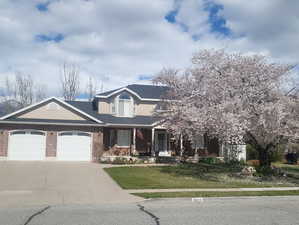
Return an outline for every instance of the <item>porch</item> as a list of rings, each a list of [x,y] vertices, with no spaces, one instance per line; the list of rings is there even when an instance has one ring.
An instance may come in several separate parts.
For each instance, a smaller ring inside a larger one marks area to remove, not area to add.
[[[175,155],[176,144],[170,133],[168,133],[165,129],[157,128],[140,127],[140,128],[132,127],[134,128],[122,127],[113,127],[109,128],[104,128],[103,132],[104,154],[102,155],[121,156],[170,156]]]

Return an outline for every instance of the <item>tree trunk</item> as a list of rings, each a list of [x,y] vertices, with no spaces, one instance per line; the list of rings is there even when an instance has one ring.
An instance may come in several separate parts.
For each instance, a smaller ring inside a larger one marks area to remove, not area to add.
[[[260,166],[263,167],[269,167],[271,166],[270,153],[268,150],[269,149],[265,149],[260,147],[258,148],[257,148],[259,155]]]

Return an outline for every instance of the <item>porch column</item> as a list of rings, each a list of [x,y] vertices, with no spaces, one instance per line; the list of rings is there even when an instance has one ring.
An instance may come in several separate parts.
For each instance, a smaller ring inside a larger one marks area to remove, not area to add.
[[[183,156],[183,138],[181,134],[180,137],[180,156]]]
[[[133,149],[132,148],[133,152],[132,150],[133,154],[136,152],[136,128],[133,128],[133,147],[132,145]]]
[[[155,148],[154,144],[155,144],[154,140],[155,136],[155,128],[152,128],[152,132],[151,145],[151,155],[154,156],[155,154]]]
[[[170,151],[171,153],[172,150],[170,144],[170,133],[167,132],[167,146],[168,144],[167,149],[168,153]]]

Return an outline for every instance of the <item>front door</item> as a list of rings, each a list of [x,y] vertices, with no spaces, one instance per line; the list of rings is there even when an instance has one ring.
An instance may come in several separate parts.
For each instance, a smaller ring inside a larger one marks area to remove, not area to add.
[[[155,151],[158,152],[163,152],[167,151],[167,143],[166,132],[164,131],[156,131],[155,134]]]

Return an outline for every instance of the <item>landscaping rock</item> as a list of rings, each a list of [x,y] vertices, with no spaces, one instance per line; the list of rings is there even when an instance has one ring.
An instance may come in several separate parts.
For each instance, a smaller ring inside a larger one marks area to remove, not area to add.
[[[246,176],[253,176],[256,172],[255,168],[251,166],[246,166],[248,167],[244,167],[241,172],[241,175]]]

